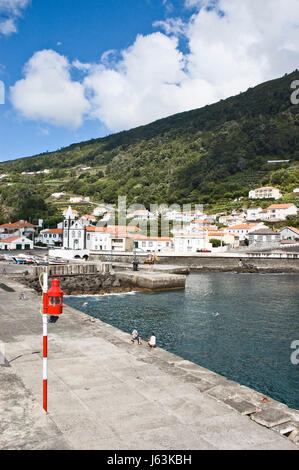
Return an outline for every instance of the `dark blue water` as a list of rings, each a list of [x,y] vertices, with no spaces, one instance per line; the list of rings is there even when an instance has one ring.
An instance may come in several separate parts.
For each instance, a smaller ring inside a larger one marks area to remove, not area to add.
[[[255,389],[294,408],[299,409],[299,365],[292,365],[290,358],[292,353],[291,344],[294,340],[299,340],[299,275],[270,275],[218,273],[189,275],[185,291],[174,291],[152,294],[138,293],[85,297],[67,297],[67,304],[128,332],[137,326],[142,337],[146,338],[153,332],[157,335],[158,346],[243,384]]]

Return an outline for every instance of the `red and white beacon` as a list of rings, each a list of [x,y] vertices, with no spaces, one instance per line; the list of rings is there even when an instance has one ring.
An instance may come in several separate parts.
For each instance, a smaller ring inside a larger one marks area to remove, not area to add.
[[[47,313],[50,317],[49,318],[49,323],[55,323],[63,312],[64,305],[63,304],[63,292],[59,285],[61,280],[55,279],[51,280],[52,285],[47,293]]]

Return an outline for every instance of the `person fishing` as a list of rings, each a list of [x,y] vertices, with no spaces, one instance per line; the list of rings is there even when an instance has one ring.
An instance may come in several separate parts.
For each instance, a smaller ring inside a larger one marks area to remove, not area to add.
[[[137,328],[135,327],[133,331],[132,330],[131,343],[140,344],[141,344],[141,339],[138,332]]]

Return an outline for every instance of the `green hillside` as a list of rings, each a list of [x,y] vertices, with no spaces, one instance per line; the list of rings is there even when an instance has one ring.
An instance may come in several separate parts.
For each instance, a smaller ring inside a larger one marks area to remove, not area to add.
[[[139,202],[147,206],[151,203],[203,203],[217,206],[247,195],[249,189],[257,185],[273,183],[287,193],[299,185],[299,105],[291,105],[291,82],[299,78],[299,72],[296,71],[279,79],[264,83],[241,94],[200,109],[178,114],[132,130],[93,140],[72,145],[54,152],[0,163],[0,172],[9,176],[0,180],[0,219],[6,220],[15,216],[34,219],[43,216],[50,221],[58,217],[58,209],[48,198],[55,190],[87,196],[97,202],[116,203],[119,195],[128,195],[128,203]],[[21,173],[47,169],[52,169],[50,175],[22,175]],[[290,160],[289,164],[271,165],[266,162],[279,159]],[[88,166],[92,168],[86,172],[81,169]]]

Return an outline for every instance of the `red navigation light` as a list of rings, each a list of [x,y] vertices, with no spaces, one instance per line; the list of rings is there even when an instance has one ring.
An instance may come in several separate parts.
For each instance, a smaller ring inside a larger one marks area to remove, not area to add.
[[[60,288],[59,286],[60,280],[56,279],[53,279],[51,288],[48,291],[48,312],[46,312],[50,315],[61,315],[63,310],[64,305],[63,304],[63,292]]]

